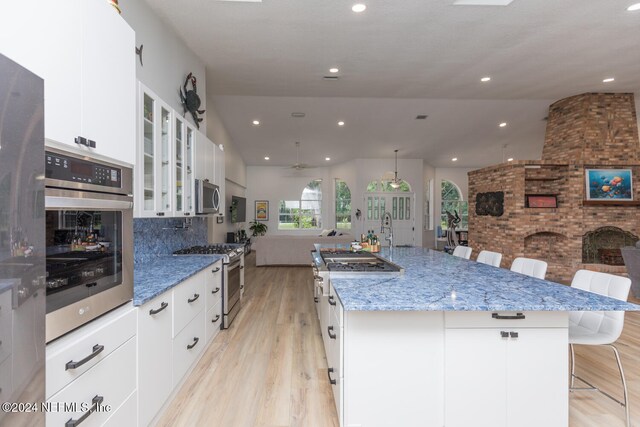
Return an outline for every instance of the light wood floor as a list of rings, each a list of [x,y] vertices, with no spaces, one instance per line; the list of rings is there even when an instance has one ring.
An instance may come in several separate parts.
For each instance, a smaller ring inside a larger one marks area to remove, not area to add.
[[[204,355],[157,424],[164,427],[221,426],[227,427],[258,426],[280,427],[285,426],[339,426],[331,389],[326,377],[326,362],[317,318],[312,300],[312,275],[310,267],[255,267],[255,253],[247,257],[245,273],[246,291],[242,310],[229,330],[222,331],[205,351]],[[582,392],[570,394],[570,427],[609,427],[624,426],[624,409],[598,393]],[[640,313],[627,313],[624,333],[617,345],[622,355],[630,396],[633,426],[640,426]],[[621,395],[616,365],[610,350],[597,348],[576,347],[577,373],[616,395]]]

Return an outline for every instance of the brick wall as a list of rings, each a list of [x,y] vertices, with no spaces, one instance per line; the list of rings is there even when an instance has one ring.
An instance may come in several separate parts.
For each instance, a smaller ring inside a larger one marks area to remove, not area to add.
[[[549,264],[547,279],[569,284],[576,270],[583,268],[622,273],[619,267],[582,264],[582,237],[587,232],[603,226],[615,226],[640,236],[640,206],[585,206],[585,168],[632,168],[634,181],[634,200],[640,200],[640,146],[633,94],[589,93],[561,100],[551,105],[541,161],[518,161],[469,172],[469,243],[476,255],[484,249],[503,253],[502,267],[509,267],[516,256],[524,256],[546,260]],[[480,216],[475,215],[475,197],[478,192],[505,191],[504,215],[500,217]],[[525,208],[525,194],[556,194],[558,199],[558,208]]]

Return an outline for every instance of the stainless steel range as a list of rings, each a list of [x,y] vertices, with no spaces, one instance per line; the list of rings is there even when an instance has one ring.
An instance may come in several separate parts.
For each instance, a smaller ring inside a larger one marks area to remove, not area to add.
[[[222,325],[223,329],[229,328],[232,322],[238,314],[241,307],[241,301],[244,291],[244,250],[243,245],[229,244],[217,244],[205,246],[196,246],[175,251],[173,255],[196,255],[219,254],[225,255],[224,262],[222,303],[223,305],[223,321]]]

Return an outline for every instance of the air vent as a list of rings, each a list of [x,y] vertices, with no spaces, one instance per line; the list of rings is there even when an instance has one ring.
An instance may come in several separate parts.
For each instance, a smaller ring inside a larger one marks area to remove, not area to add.
[[[293,112],[291,115],[292,117],[297,118],[303,118],[307,115],[305,113],[301,112]]]
[[[323,76],[323,79],[327,81],[336,81],[340,78],[337,76]]]
[[[418,120],[424,120],[429,116],[427,115],[417,115],[415,119]]]

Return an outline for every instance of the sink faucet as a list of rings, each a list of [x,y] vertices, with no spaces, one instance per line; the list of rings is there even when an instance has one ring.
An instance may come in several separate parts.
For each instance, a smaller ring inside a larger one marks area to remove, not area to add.
[[[389,241],[390,248],[394,247],[393,246],[393,223],[391,214],[387,211],[382,215],[381,222],[381,234],[384,234],[387,229],[389,231],[389,235],[385,236],[385,240]]]

